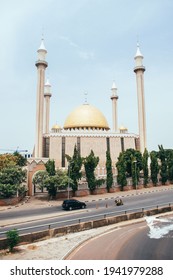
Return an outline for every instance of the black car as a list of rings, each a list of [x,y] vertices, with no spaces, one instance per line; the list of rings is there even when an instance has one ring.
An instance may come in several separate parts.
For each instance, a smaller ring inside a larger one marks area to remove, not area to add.
[[[86,204],[83,202],[81,202],[75,199],[72,199],[68,200],[64,200],[62,206],[63,209],[66,210],[81,209],[82,209],[86,208]]]

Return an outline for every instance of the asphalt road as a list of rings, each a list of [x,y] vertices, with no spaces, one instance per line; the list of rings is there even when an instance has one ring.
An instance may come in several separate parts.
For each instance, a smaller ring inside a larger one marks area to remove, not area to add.
[[[15,228],[19,229],[24,228],[22,233],[26,233],[38,230],[46,230],[51,223],[51,228],[77,223],[80,219],[81,223],[83,221],[98,219],[103,218],[105,214],[112,213],[108,215],[110,216],[117,215],[125,212],[123,211],[132,212],[135,208],[135,212],[140,211],[143,207],[144,209],[154,207],[158,205],[173,203],[173,190],[163,191],[154,193],[142,194],[123,198],[124,205],[122,206],[116,207],[113,199],[103,201],[93,202],[88,202],[86,210],[63,211],[60,206],[46,207],[35,209],[30,208],[26,209],[16,209],[4,211],[0,211],[0,219],[1,223],[0,232],[4,232],[9,230],[15,227]],[[23,221],[21,223],[20,218],[22,217]],[[10,219],[10,223],[6,222]],[[36,227],[32,230],[31,227]],[[31,222],[27,222],[28,219]],[[3,237],[2,233],[0,236]],[[94,216],[97,215],[97,217]]]
[[[153,193],[148,193],[137,195],[126,197],[123,198],[124,205],[119,207],[115,207],[114,199],[103,200],[91,202],[87,202],[87,208],[90,212],[105,213],[111,211],[115,211],[117,212],[123,210],[133,209],[135,208],[140,209],[153,206],[156,207],[157,205],[173,203],[173,190],[164,191]],[[0,212],[0,221],[5,221],[10,219],[14,219],[14,223],[18,219],[22,217],[27,219],[29,217],[34,217],[39,215],[41,220],[41,216],[48,215],[57,214],[57,216],[62,214],[66,212],[70,214],[77,212],[75,211],[70,212],[62,210],[61,205],[57,206],[47,207],[49,206],[40,207],[32,209],[32,204],[29,208],[25,209],[21,208],[15,208]]]
[[[142,223],[133,224],[123,227],[118,228],[108,233],[99,236],[87,241],[71,253],[66,259],[71,260],[147,260],[173,260],[173,244],[172,240],[173,236],[173,230],[168,232],[164,235],[157,239],[153,237],[149,236],[149,228],[146,222],[140,222]],[[160,230],[161,231],[165,225],[163,222],[158,221],[157,228],[155,228],[156,231]],[[172,220],[169,222],[172,223]]]

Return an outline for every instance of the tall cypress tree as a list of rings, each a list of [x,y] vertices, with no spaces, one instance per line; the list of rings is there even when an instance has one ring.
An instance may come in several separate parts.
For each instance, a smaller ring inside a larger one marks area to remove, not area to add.
[[[68,169],[69,167],[68,173],[73,182],[74,183],[69,185],[73,188],[72,189],[74,193],[78,188],[78,183],[82,176],[81,168],[83,163],[83,160],[81,156],[80,155],[79,150],[78,152],[77,148],[75,144],[73,156],[71,157],[67,155],[66,156],[67,159],[69,163]]]
[[[158,161],[157,152],[153,151],[150,154],[151,163],[150,163],[151,179],[154,186],[156,186],[158,182],[158,180],[159,166]]]
[[[106,156],[106,169],[107,171],[106,184],[107,191],[109,191],[112,186],[113,182],[113,178],[112,165],[112,160],[110,155],[110,151],[108,150],[107,149]]]
[[[160,174],[162,183],[164,186],[165,184],[168,179],[168,175],[167,162],[166,152],[163,147],[162,144],[160,147],[159,145],[159,150],[158,155],[161,162]]]
[[[118,156],[118,160],[116,164],[117,172],[118,173],[117,176],[117,181],[121,188],[121,191],[123,191],[124,186],[126,186],[127,185],[126,172],[127,167],[125,158],[124,157],[124,153],[120,153],[119,158]]]
[[[89,189],[92,191],[96,189],[97,181],[97,180],[94,173],[95,169],[98,164],[99,160],[99,157],[95,157],[93,150],[91,150],[90,155],[86,157],[84,161],[84,165],[85,169],[86,177],[88,184]]]
[[[47,172],[49,176],[54,176],[56,173],[55,165],[55,161],[54,160],[50,160],[50,158],[46,163],[45,165],[46,169]]]
[[[169,150],[168,152],[168,156],[167,159],[168,157],[167,163],[168,161],[168,178],[171,183],[173,182],[173,150]]]
[[[144,178],[144,186],[146,187],[148,183],[149,179],[148,163],[149,154],[146,148],[145,148],[142,159],[143,170]]]

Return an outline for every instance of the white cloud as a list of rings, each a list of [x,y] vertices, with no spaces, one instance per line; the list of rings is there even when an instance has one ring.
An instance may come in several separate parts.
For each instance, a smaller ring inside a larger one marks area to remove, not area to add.
[[[75,48],[79,48],[79,46],[68,38],[69,37],[63,36],[58,37],[62,40],[66,41],[69,45],[75,47]]]
[[[92,52],[83,51],[79,51],[79,56],[84,59],[86,60],[95,58],[94,57],[94,52],[90,51]]]
[[[66,41],[66,42],[76,50],[77,50],[77,53],[79,57],[85,60],[93,59],[94,57],[94,52],[92,51],[88,51],[84,50],[77,44],[68,37],[66,36],[60,36],[59,38],[62,40]]]

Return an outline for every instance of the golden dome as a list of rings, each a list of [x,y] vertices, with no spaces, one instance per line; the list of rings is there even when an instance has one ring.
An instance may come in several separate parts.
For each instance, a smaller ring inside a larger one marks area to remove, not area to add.
[[[51,130],[53,131],[51,132],[56,132],[61,131],[61,127],[57,124],[53,125],[53,126]]]
[[[128,131],[127,127],[123,126],[122,124],[119,128],[120,132],[126,133]]]
[[[109,130],[109,127],[106,119],[102,113],[101,111],[100,111],[95,107],[86,103],[78,107],[73,111],[70,113],[66,120],[64,124],[64,129],[80,129],[78,128],[85,129],[98,129]]]
[[[120,126],[119,130],[127,130],[127,128],[122,125],[123,126]]]
[[[61,128],[58,124],[54,124],[56,125],[53,125],[52,129],[61,129]]]

